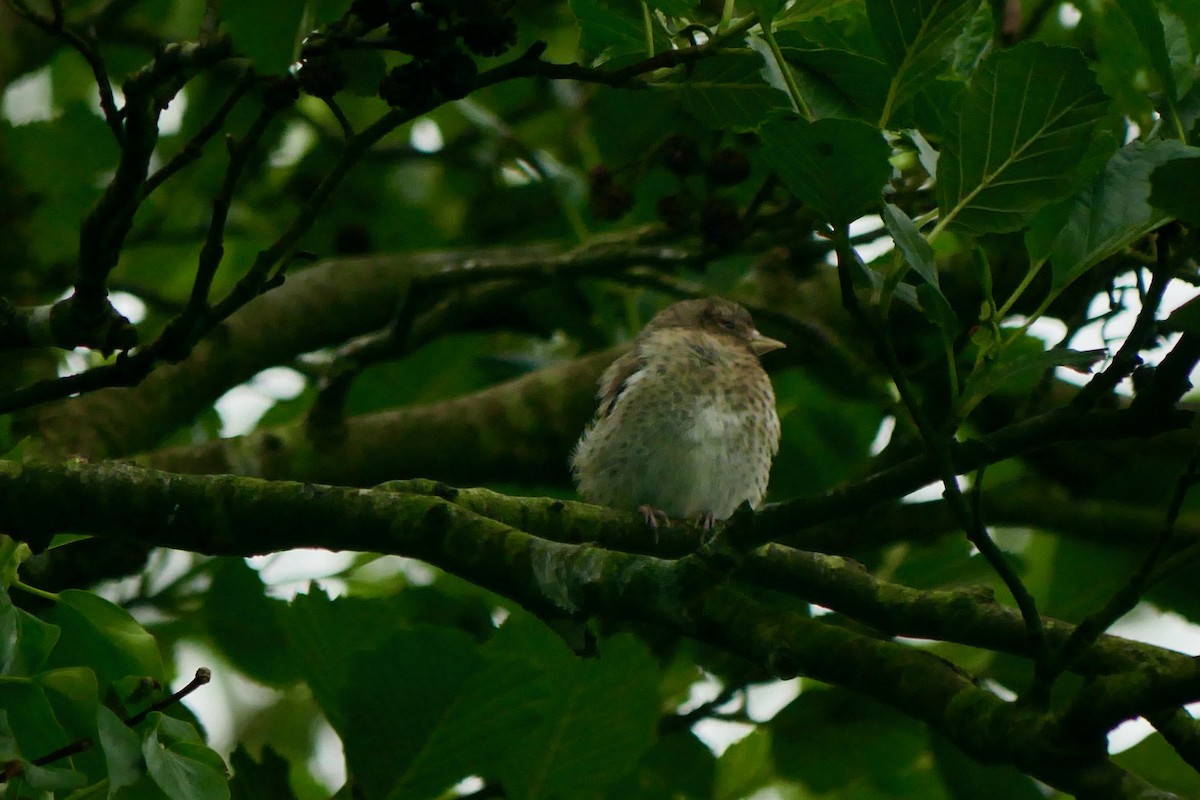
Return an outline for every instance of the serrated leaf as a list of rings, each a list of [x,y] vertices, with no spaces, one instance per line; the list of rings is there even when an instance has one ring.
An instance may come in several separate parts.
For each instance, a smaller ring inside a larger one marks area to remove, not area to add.
[[[964,407],[972,407],[985,397],[1025,376],[1039,375],[1048,369],[1060,366],[1067,367],[1084,373],[1106,356],[1106,350],[1077,351],[1064,348],[1057,348],[1035,353],[1019,353],[1010,348],[1000,359],[987,365],[971,375],[964,390],[961,401]]]
[[[787,95],[767,82],[762,74],[763,60],[759,55],[752,53],[729,53],[702,60],[690,72],[673,81],[656,84],[653,88],[657,90],[675,90],[682,107],[703,123],[713,128],[743,131],[755,129],[774,112],[791,107]]]
[[[637,14],[632,3],[613,6],[603,4],[597,0],[570,0],[570,5],[580,29],[580,48],[591,60],[593,64],[617,60],[633,56],[648,57],[644,19],[639,9]],[[651,30],[656,52],[669,49],[672,45],[656,24]]]
[[[1150,204],[1166,212],[1172,216],[1194,225],[1200,224],[1200,153],[1193,157],[1173,159],[1154,169],[1151,175],[1151,191],[1149,199]]]
[[[288,650],[282,619],[287,610],[287,603],[266,596],[266,589],[258,573],[239,558],[220,559],[213,567],[211,587],[205,596],[202,618],[210,639],[233,665],[254,679],[270,685],[283,685],[299,677],[296,661]]]
[[[873,123],[878,117],[887,96],[890,79],[890,69],[882,60],[857,52],[829,47],[813,41],[795,31],[782,31],[775,36],[785,61],[801,73],[806,99],[815,119],[833,116],[862,119]]]
[[[1079,165],[1109,104],[1080,51],[1028,42],[994,54],[983,60],[953,120],[954,131],[946,139],[938,162],[937,189],[942,224],[954,230],[977,234],[1015,230],[1024,226],[1039,209],[1069,194],[1076,186]]]
[[[553,712],[540,714],[534,723],[517,732],[500,772],[502,783],[513,792],[513,798],[544,798],[562,796],[578,785],[601,787],[625,775],[655,742],[659,711],[656,689],[659,673],[655,662],[643,643],[629,634],[602,641],[599,659],[571,658],[563,663],[563,668],[546,673],[541,684]]]
[[[1133,243],[1170,218],[1168,213],[1150,205],[1151,175],[1156,168],[1174,159],[1199,155],[1200,151],[1176,141],[1157,140],[1149,143],[1133,142],[1120,149],[1111,157],[1103,170],[1071,201],[1048,208],[1036,218],[1025,238],[1031,260],[1035,263],[1049,256],[1053,270],[1054,287],[1066,286],[1104,259]]]
[[[775,121],[763,126],[761,133],[763,157],[778,173],[791,192],[835,225],[848,224],[878,202],[884,185],[891,176],[890,148],[877,129],[857,121],[829,118],[810,123],[801,120]]]
[[[871,27],[887,61],[894,70],[885,104],[879,122],[879,127],[885,127],[895,111],[912,99],[922,87],[950,65],[954,56],[954,43],[967,20],[979,6],[978,0],[867,0],[866,7]]]
[[[348,664],[353,677],[335,699],[338,711],[329,718],[345,721],[335,725],[344,744],[348,769],[371,797],[385,797],[427,745],[428,740],[475,669],[480,653],[471,637],[454,629],[424,627],[398,631],[371,651],[356,654]],[[465,776],[449,772],[430,780],[441,792]]]

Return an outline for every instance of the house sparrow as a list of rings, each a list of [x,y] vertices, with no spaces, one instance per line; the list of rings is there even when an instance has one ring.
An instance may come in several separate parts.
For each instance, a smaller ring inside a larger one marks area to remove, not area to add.
[[[632,350],[616,360],[600,378],[598,414],[579,440],[572,456],[572,468],[581,496],[591,503],[640,510],[651,528],[657,527],[657,518],[698,519],[706,529],[729,516],[746,500],[755,507],[765,495],[772,458],[779,448],[780,428],[772,386],[757,357],[786,345],[759,333],[746,309],[731,300],[715,297],[678,302],[657,313],[639,334]]]

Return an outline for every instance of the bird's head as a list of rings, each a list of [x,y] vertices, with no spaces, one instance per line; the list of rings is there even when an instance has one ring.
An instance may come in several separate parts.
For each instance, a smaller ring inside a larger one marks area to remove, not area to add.
[[[645,331],[661,330],[667,328],[683,328],[698,329],[723,339],[732,340],[759,356],[768,352],[785,347],[784,343],[765,336],[758,331],[749,312],[739,303],[720,297],[712,297],[702,299],[679,301],[657,313],[646,326]]]

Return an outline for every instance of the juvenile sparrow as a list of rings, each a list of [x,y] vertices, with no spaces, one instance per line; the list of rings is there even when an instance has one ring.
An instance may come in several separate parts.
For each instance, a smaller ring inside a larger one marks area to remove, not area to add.
[[[577,444],[571,460],[580,493],[587,501],[612,507],[641,510],[649,526],[657,527],[657,518],[698,519],[706,529],[729,516],[745,501],[756,507],[765,495],[772,458],[778,448],[780,429],[772,386],[757,357],[786,345],[759,333],[746,309],[731,300],[715,297],[678,302],[657,313],[639,334],[632,350],[616,360],[600,378],[598,413]]]

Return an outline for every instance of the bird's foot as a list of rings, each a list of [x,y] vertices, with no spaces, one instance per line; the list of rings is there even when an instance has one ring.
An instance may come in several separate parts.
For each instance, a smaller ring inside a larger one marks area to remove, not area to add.
[[[657,550],[659,543],[659,521],[660,517],[664,527],[669,527],[670,523],[669,515],[663,510],[657,509],[648,504],[643,504],[637,508],[641,513],[647,526],[651,530],[653,537],[653,546]]]
[[[715,528],[715,517],[713,512],[709,511],[697,518],[697,523],[702,530],[701,543],[701,547],[709,547],[715,542],[717,535]]]
[[[655,508],[647,503],[639,506],[637,510],[641,513],[647,526],[653,530],[657,531],[660,518],[664,527],[669,527],[670,523],[669,517],[665,511]]]

